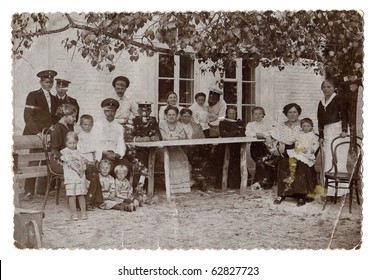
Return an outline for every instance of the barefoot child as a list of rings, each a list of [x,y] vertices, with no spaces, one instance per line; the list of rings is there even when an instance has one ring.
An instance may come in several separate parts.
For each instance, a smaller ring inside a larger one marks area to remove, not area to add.
[[[136,207],[140,205],[140,201],[133,196],[133,188],[130,183],[126,177],[128,173],[128,168],[124,165],[117,165],[114,170],[114,171],[116,175],[115,184],[115,197],[114,199],[120,203],[116,205],[112,208],[114,209],[128,211],[135,211]],[[131,207],[132,203],[134,205],[132,209]]]
[[[65,139],[66,147],[61,152],[61,159],[63,163],[64,182],[66,190],[66,194],[69,198],[69,205],[71,212],[71,219],[77,222],[78,218],[77,213],[76,197],[78,198],[79,206],[81,210],[83,220],[87,219],[85,196],[87,192],[87,185],[85,175],[86,166],[84,158],[81,153],[77,150],[77,146],[78,138],[77,134],[73,132],[68,132]]]

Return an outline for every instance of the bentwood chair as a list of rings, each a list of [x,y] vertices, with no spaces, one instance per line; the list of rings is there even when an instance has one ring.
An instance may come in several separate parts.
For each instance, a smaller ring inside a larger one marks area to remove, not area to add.
[[[47,165],[47,186],[43,206],[42,210],[46,209],[45,208],[51,187],[53,186],[55,190],[55,197],[56,205],[60,204],[59,203],[59,196],[62,183],[63,179],[63,169],[62,164],[55,160],[51,151],[51,137],[50,133],[52,128],[44,128],[42,132],[42,137],[43,147],[46,159]]]
[[[361,187],[362,179],[362,159],[363,155],[362,146],[362,138],[357,136],[348,136],[344,138],[339,136],[333,139],[331,143],[332,165],[330,169],[325,174],[325,188],[327,191],[329,186],[335,189],[335,193],[333,197],[331,197],[331,202],[337,203],[338,189],[344,189],[349,191],[349,212],[351,213],[352,208],[353,194],[355,192],[358,205],[360,205],[359,191]],[[348,152],[349,159],[346,164],[348,169],[347,172],[342,172],[338,171],[339,161],[339,154],[343,152]],[[326,196],[323,207],[323,211],[326,208],[327,198]],[[347,163],[352,163],[351,166]]]

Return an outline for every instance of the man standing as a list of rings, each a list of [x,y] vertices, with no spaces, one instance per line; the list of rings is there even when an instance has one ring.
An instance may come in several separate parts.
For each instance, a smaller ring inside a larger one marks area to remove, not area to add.
[[[24,115],[25,127],[22,135],[41,135],[42,129],[50,127],[53,123],[53,119],[51,113],[51,111],[56,102],[55,97],[50,92],[54,82],[54,78],[57,74],[57,72],[53,70],[45,70],[38,73],[37,75],[40,79],[41,88],[39,90],[30,92],[27,97],[25,106]],[[36,178],[27,178],[25,181],[25,200],[30,200],[32,195],[34,194]],[[40,149],[31,149],[29,153],[33,153],[43,151]],[[30,162],[30,166],[35,166],[40,163],[36,161],[34,162]],[[42,193],[43,189],[38,191]]]
[[[71,82],[63,79],[59,79],[57,78],[55,79],[56,83],[56,93],[57,91],[55,106],[53,106],[51,111],[54,119],[54,123],[56,123],[60,120],[58,120],[56,114],[55,116],[58,107],[64,104],[70,104],[76,107],[77,111],[76,121],[79,117],[79,106],[77,100],[67,95],[68,87]],[[74,124],[68,126],[71,131],[73,131]]]
[[[208,106],[209,122],[208,124],[210,128],[209,131],[209,138],[216,138],[220,136],[219,129],[219,125],[220,121],[225,119],[227,105],[225,101],[220,99],[220,96],[224,94],[221,90],[213,88],[209,88]],[[223,164],[224,152],[225,146],[221,144],[217,145],[213,145],[209,154],[210,155],[208,160],[211,167],[210,169],[215,173],[213,175],[216,180],[215,188],[221,188],[222,168],[213,168],[216,166],[222,166]]]
[[[115,121],[123,125],[127,124],[127,122],[137,115],[138,106],[134,100],[129,98],[125,95],[125,93],[130,84],[130,82],[128,78],[124,76],[118,76],[112,81],[112,85],[114,88],[117,96],[116,99],[119,103],[119,107],[116,112],[115,119]]]
[[[226,109],[227,105],[225,101],[220,99],[220,96],[224,94],[221,90],[213,88],[209,88],[208,106],[209,121],[208,125],[210,126],[210,131],[209,136],[212,137],[219,137],[219,124],[221,120],[224,120],[226,112]]]

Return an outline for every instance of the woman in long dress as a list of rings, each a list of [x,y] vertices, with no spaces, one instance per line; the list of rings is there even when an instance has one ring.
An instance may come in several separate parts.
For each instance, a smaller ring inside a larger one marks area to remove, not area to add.
[[[190,169],[189,162],[187,157],[183,150],[179,147],[168,147],[169,156],[170,164],[170,179],[171,193],[186,193],[190,192],[191,188]],[[182,124],[178,120],[178,108],[174,106],[168,105],[164,112],[166,119],[159,122],[159,126],[160,132],[162,136],[163,140],[177,140],[186,139],[187,137],[186,133]]]
[[[302,111],[301,107],[295,103],[290,103],[283,107],[283,112],[287,118],[287,120],[274,128],[270,133],[272,137],[279,142],[279,148],[282,158],[278,164],[277,193],[278,197],[274,200],[274,204],[279,204],[287,197],[293,197],[297,199],[297,206],[303,206],[306,202],[306,198],[309,193],[313,192],[317,183],[317,175],[314,166],[310,166],[298,160],[295,173],[295,179],[293,183],[289,185],[285,179],[290,178],[289,159],[287,150],[292,150],[294,148],[297,137],[301,131],[301,129],[299,117]]]

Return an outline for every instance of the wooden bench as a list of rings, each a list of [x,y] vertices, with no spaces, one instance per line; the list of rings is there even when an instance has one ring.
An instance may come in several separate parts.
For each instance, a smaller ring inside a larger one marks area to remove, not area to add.
[[[29,149],[43,149],[42,141],[40,137],[36,135],[18,135],[13,137],[13,151],[14,165],[15,179],[23,179],[30,178],[47,177],[47,166],[45,160],[45,155],[44,151],[33,153],[29,153]],[[28,166],[31,161],[39,161],[39,166]]]
[[[14,202],[16,207],[20,206],[19,205],[18,196],[20,187],[23,183],[24,179],[30,178],[34,178],[47,177],[47,167],[45,159],[45,154],[43,150],[42,152],[43,146],[42,139],[36,135],[14,135],[13,138],[13,155],[14,187],[13,185],[14,193]],[[29,163],[33,161],[37,161],[40,163],[36,166],[29,166]],[[41,149],[41,151],[34,153],[30,153],[29,149]]]

